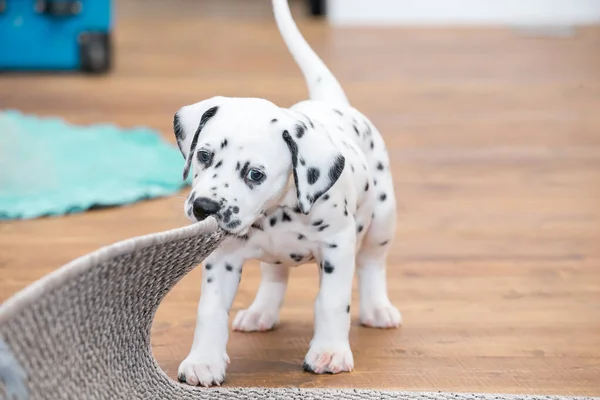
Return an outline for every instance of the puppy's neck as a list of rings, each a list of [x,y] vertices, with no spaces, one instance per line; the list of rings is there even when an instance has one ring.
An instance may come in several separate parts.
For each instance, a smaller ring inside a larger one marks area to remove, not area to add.
[[[284,188],[281,193],[281,195],[276,198],[272,206],[268,207],[266,211],[265,210],[266,215],[270,215],[278,209],[284,207],[293,208],[297,206],[297,198],[295,184],[291,173]]]

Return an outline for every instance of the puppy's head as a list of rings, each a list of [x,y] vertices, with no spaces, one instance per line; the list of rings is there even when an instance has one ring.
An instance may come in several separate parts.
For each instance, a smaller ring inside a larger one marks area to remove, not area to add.
[[[298,210],[307,215],[318,198],[329,190],[338,179],[344,167],[344,159],[326,132],[320,131],[305,117],[261,99],[216,97],[180,108],[174,115],[174,130],[178,146],[185,160],[183,177],[193,174],[192,190],[185,204],[185,214],[193,221],[200,221],[213,215],[224,230],[235,235],[244,235],[255,221],[263,217],[266,210],[278,204],[285,192],[292,175],[298,199]]]

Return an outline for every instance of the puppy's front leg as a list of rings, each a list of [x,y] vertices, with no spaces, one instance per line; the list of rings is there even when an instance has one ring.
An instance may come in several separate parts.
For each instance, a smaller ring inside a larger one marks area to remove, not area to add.
[[[178,379],[191,385],[210,386],[214,384],[219,385],[224,381],[227,364],[229,360],[226,350],[228,335],[228,314],[239,285],[243,263],[243,259],[222,255],[218,250],[204,262],[202,289],[197,312],[197,320],[192,347],[188,357],[180,364],[178,372]]]
[[[315,320],[315,332],[303,366],[305,370],[317,373],[337,373],[352,370],[354,366],[353,357],[349,343],[350,317],[350,306],[355,265],[354,243],[355,237],[354,228],[345,230],[346,231],[327,239],[339,245],[334,248],[325,245],[321,252],[320,262],[321,286],[314,306]]]

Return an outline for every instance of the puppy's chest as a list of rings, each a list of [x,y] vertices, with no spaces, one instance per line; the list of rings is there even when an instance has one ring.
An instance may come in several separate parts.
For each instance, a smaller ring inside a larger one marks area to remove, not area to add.
[[[323,231],[319,231],[319,226],[314,226],[305,222],[302,217],[290,210],[281,209],[262,220],[260,224],[260,228],[256,228],[248,244],[257,250],[257,259],[269,263],[287,265],[297,265],[313,261],[314,255],[323,239]],[[320,222],[320,227],[328,227],[324,222]]]

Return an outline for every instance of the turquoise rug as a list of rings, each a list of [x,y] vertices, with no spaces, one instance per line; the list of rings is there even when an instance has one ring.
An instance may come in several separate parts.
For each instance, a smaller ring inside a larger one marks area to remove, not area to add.
[[[145,128],[124,129],[108,124],[81,126],[72,125],[58,118],[41,118],[9,110],[0,112],[0,219],[26,219],[80,212],[99,206],[118,206],[146,199],[170,195],[182,189],[187,183],[182,181],[182,172],[184,161],[177,147],[167,142],[155,131]]]

